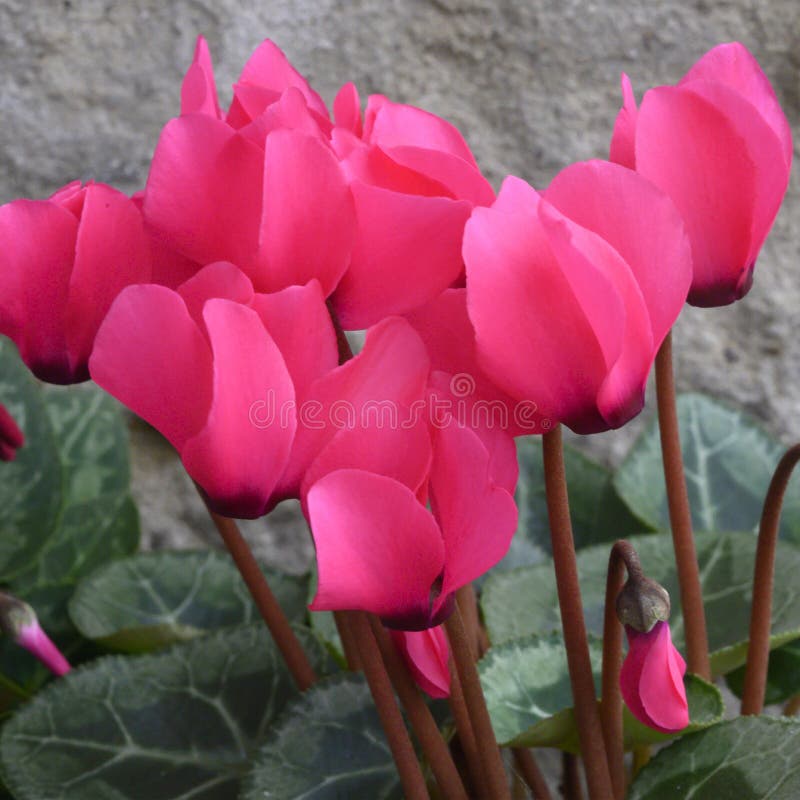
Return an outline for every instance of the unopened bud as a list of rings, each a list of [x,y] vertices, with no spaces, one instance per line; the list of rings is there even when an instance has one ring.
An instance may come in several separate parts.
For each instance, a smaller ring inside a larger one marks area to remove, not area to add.
[[[670,613],[670,600],[668,592],[659,584],[652,580],[640,574],[630,576],[617,598],[616,603],[617,616],[622,624],[642,633],[649,633],[657,623],[668,621]]]

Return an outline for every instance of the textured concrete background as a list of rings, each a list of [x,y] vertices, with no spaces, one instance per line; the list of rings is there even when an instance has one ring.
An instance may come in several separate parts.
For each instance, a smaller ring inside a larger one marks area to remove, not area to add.
[[[204,33],[210,42],[223,102],[244,61],[263,37],[272,37],[329,102],[344,81],[354,80],[364,95],[378,91],[445,116],[461,128],[489,178],[497,187],[505,174],[515,173],[542,187],[561,168],[576,160],[605,155],[619,100],[619,73],[627,70],[639,96],[649,85],[674,82],[705,51],[719,42],[740,39],[753,51],[770,77],[799,140],[800,104],[800,10],[796,0],[653,2],[649,0],[560,0],[402,0],[207,2],[64,0],[0,0],[0,203],[18,196],[44,196],[69,179],[93,177],[130,192],[142,186],[160,127],[177,111],[181,76],[191,60],[196,33]],[[744,302],[720,310],[685,310],[676,332],[679,383],[742,403],[787,440],[800,438],[800,179],[795,168],[788,196],[757,268],[754,288]],[[147,429],[136,427],[136,487],[149,540],[191,543],[204,520],[185,477]],[[265,550],[274,557],[299,531],[280,524],[265,538],[262,523],[255,526]],[[611,460],[624,450],[636,426],[598,439],[592,446]]]

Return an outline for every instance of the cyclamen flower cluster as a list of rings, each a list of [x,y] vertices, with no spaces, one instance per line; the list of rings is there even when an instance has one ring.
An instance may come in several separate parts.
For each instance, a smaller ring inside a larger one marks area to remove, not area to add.
[[[368,98],[363,116],[356,87],[346,83],[334,100],[332,112],[274,44],[266,40],[244,66],[227,113],[220,108],[208,48],[201,36],[181,90],[181,113],[162,130],[144,190],[130,198],[103,184],[69,184],[46,200],[16,200],[0,208],[0,331],[15,341],[26,364],[40,378],[60,384],[92,379],[159,430],[173,444],[213,510],[231,517],[258,518],[286,497],[300,499],[315,541],[320,584],[311,609],[361,609],[377,614],[391,627],[420,684],[433,694],[447,694],[447,644],[437,626],[448,614],[456,591],[501,560],[517,526],[515,437],[562,423],[583,434],[619,427],[639,412],[655,354],[687,300],[704,305],[731,302],[749,289],[753,265],[787,186],[791,154],[788,126],[763,72],[741,44],[722,45],[705,56],[677,86],[651,89],[637,110],[627,77],[609,161],[595,160],[567,167],[542,193],[510,176],[496,198],[459,131],[438,116],[378,95]],[[368,329],[363,350],[349,361],[339,359],[342,330]],[[266,397],[279,412],[263,425],[252,413]],[[378,403],[394,410],[393,424],[372,412]],[[459,375],[472,381],[466,394],[456,388]],[[344,402],[349,413],[343,423],[335,412]]]

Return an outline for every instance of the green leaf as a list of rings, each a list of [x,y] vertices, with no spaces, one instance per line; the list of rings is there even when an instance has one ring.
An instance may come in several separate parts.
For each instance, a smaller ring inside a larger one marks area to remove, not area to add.
[[[479,665],[480,676],[496,736],[501,745],[532,747],[556,747],[573,752],[578,752],[578,737],[572,707],[572,697],[563,636],[559,631],[510,641],[490,649]],[[681,734],[706,727],[721,719],[724,708],[720,693],[714,686],[694,676],[687,676],[685,680],[691,723]],[[624,719],[625,746],[629,749],[636,745],[662,742],[674,737],[653,730],[639,722],[625,708]],[[598,639],[590,638],[590,655],[598,696],[602,661],[602,644]]]
[[[752,591],[751,587],[756,539],[751,533],[700,533],[695,536],[706,612],[712,667],[715,674],[725,674],[745,662]],[[530,634],[560,629],[560,619],[555,579],[552,564],[543,564],[492,574],[484,587],[481,604],[491,641],[496,644]],[[786,542],[778,542],[773,603],[772,647],[777,647],[800,636],[800,586],[796,580],[800,570],[800,549]],[[637,550],[646,574],[663,585],[670,594],[672,604],[671,627],[674,643],[683,650],[684,634],[679,592],[671,537],[667,534],[630,537],[630,541]],[[609,549],[605,544],[579,551],[577,559],[587,630],[598,637],[602,636],[604,596]]]
[[[340,798],[369,798],[373,800],[389,800],[400,797],[399,779],[368,688],[361,675],[343,674],[320,682],[288,707],[271,731],[257,758],[242,795],[242,800],[291,800],[302,797],[306,800],[336,800]]]
[[[574,538],[577,549],[649,529],[632,515],[614,490],[611,472],[573,447],[565,446],[564,453],[570,499]],[[546,504],[541,441],[538,437],[526,437],[517,441],[520,475],[515,497],[519,511],[519,525],[507,556],[498,566],[498,570],[542,562],[552,553]]]
[[[765,697],[765,704],[769,705],[783,702],[800,693],[800,639],[770,651]],[[726,675],[726,682],[731,691],[738,697],[742,698],[745,675],[745,667],[740,667]]]
[[[145,553],[107,564],[83,580],[76,589],[69,608],[73,622],[82,635],[112,649],[127,652],[142,652],[176,642],[190,639],[214,629],[232,626],[257,620],[259,615],[246,587],[230,558],[224,554],[207,550]],[[294,622],[304,622],[307,578],[291,576],[271,570],[264,570],[271,588],[290,620]]]
[[[135,657],[111,656],[101,658],[49,685],[5,724],[0,741],[0,757],[7,782],[17,800],[36,800],[57,795],[60,800],[189,800],[229,800],[237,795],[239,784],[255,751],[276,716],[298,693],[276,648],[263,625],[257,624],[215,632],[156,654]],[[298,632],[316,664],[323,662],[322,649],[307,629]]]
[[[800,721],[795,719],[759,717],[741,717],[720,723],[706,730],[682,738],[660,751],[639,773],[629,791],[628,800],[675,800],[680,797],[701,800],[795,800],[800,796]]]
[[[753,530],[757,528],[770,479],[785,449],[781,444],[772,438],[749,416],[699,393],[679,396],[677,403],[684,465],[694,528],[702,531]],[[654,529],[669,530],[669,518],[657,420],[654,420],[637,441],[614,477],[614,486],[633,513]],[[800,475],[795,475],[788,490],[781,525],[781,536],[800,544]]]

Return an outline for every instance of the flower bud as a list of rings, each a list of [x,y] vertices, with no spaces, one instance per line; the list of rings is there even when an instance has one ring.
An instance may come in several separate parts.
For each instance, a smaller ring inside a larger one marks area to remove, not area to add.
[[[632,628],[641,633],[648,633],[653,629],[657,622],[668,621],[670,613],[670,600],[668,592],[656,582],[641,575],[631,575],[616,600],[616,607],[618,618],[624,626]]]

